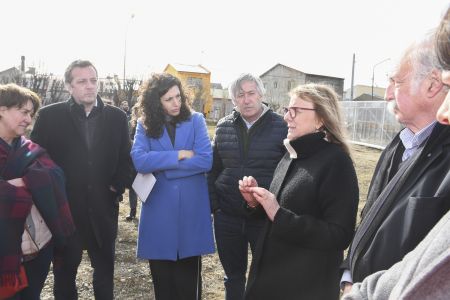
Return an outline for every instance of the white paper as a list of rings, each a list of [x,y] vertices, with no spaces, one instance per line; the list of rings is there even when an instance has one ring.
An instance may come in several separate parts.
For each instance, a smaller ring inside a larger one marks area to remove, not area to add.
[[[143,174],[139,173],[138,173],[132,185],[133,190],[134,190],[141,201],[145,203],[153,187],[156,182],[156,179],[152,173]]]

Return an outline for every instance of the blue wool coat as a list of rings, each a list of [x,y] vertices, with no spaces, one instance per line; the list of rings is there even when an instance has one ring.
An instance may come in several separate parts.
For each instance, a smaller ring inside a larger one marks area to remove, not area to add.
[[[214,244],[207,184],[205,173],[211,169],[212,161],[212,151],[205,121],[203,115],[194,112],[189,120],[176,125],[175,141],[173,146],[165,128],[162,137],[155,139],[147,136],[142,124],[138,123],[131,154],[137,172],[145,174],[152,172],[156,178],[156,183],[146,201],[142,206],[138,234],[137,256],[144,259],[175,260],[182,258],[207,254],[214,252]],[[195,154],[191,159],[178,160],[178,150],[193,150]]]

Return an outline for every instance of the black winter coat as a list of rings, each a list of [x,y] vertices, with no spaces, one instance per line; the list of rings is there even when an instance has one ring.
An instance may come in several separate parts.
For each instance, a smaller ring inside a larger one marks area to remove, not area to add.
[[[245,176],[253,176],[261,187],[268,188],[272,179],[274,171],[280,159],[286,151],[283,142],[287,135],[287,126],[282,117],[269,109],[265,114],[258,119],[248,131],[240,114],[236,111],[220,120],[217,125],[213,145],[213,165],[211,170],[208,174],[208,181],[211,206],[213,211],[220,208],[225,213],[247,217],[264,217],[264,211],[247,209],[243,198],[238,188],[238,181]]]
[[[300,299],[317,300],[339,299],[340,264],[343,258],[343,252],[349,244],[353,236],[359,195],[356,175],[351,158],[340,146],[328,142],[323,139],[324,133],[320,132],[303,136],[291,142],[298,155],[298,159],[291,159],[288,152],[281,160],[275,172],[270,190],[276,197],[280,205],[273,222],[267,220],[259,239],[255,257],[252,263],[245,298],[255,300],[273,299],[294,300]]]
[[[69,203],[78,233],[85,245],[95,245],[102,246],[103,243],[110,244],[115,240],[117,234],[118,214],[119,205],[116,197],[123,193],[124,189],[131,181],[131,172],[130,141],[126,114],[118,108],[104,104],[98,96],[96,109],[99,116],[94,132],[93,143],[89,152],[76,114],[80,112],[80,108],[73,99],[44,107],[40,110],[30,138],[46,149],[51,157],[64,171],[66,178],[66,185]],[[116,189],[117,193],[110,191],[110,185]]]
[[[398,134],[385,149],[380,158],[374,173],[368,195],[366,206],[363,211],[362,221],[356,233],[344,268],[351,269],[353,282],[359,282],[369,275],[378,271],[388,269],[403,258],[405,254],[414,249],[439,220],[450,209],[450,193],[448,187],[450,183],[450,127],[437,123],[418,158],[411,157],[412,163],[399,180],[394,183],[394,189],[387,194],[383,194],[394,171],[393,162],[397,152],[404,149]],[[365,227],[366,219],[379,201],[384,201],[382,208],[377,211],[375,219]]]

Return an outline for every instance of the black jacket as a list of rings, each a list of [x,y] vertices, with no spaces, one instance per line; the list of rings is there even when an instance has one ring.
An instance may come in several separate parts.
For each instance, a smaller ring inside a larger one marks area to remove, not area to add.
[[[279,161],[285,152],[283,141],[287,135],[287,127],[282,117],[270,110],[258,119],[247,132],[246,126],[240,114],[236,110],[218,122],[213,143],[213,166],[208,176],[209,191],[212,211],[220,208],[225,213],[247,217],[260,215],[261,219],[264,215],[262,211],[256,212],[246,208],[244,200],[238,188],[238,181],[245,176],[253,176],[261,187],[268,188],[272,179],[273,173]]]
[[[353,236],[358,202],[358,184],[353,164],[349,156],[337,145],[324,141],[324,133],[313,133],[300,138],[290,143],[298,155],[298,159],[291,159],[288,152],[281,160],[275,172],[270,190],[276,197],[280,205],[273,222],[267,220],[259,239],[255,257],[252,263],[246,293],[246,299],[258,300],[281,299],[285,300],[304,299],[325,300],[338,299],[340,274],[339,267],[343,258],[343,252],[349,244]]]
[[[80,108],[73,99],[44,107],[40,110],[30,138],[46,149],[51,157],[63,170],[65,174],[68,199],[77,230],[85,245],[95,243],[100,246],[105,242],[109,244],[115,240],[117,233],[118,203],[117,196],[123,193],[124,189],[131,181],[130,139],[128,132],[126,113],[115,107],[103,104],[102,100],[98,96],[96,111],[97,117],[92,144],[89,150],[86,144],[85,136],[79,122]],[[110,185],[116,189],[117,193],[110,191]]]
[[[360,282],[367,276],[378,271],[387,269],[402,259],[404,255],[416,247],[431,229],[450,208],[450,193],[448,187],[450,183],[449,171],[450,167],[450,127],[437,124],[430,136],[423,149],[417,157],[411,157],[412,161],[408,168],[398,180],[392,179],[393,189],[388,193],[383,193],[395,169],[393,162],[399,151],[403,151],[403,147],[398,134],[383,152],[375,170],[369,191],[367,203],[364,209],[361,223],[352,242],[345,267],[351,270],[353,282]],[[381,208],[377,208],[376,202],[384,203]]]

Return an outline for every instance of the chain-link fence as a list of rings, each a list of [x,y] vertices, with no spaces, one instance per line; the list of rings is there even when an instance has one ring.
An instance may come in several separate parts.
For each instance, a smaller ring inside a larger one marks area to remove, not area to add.
[[[378,148],[384,148],[403,127],[397,122],[395,118],[387,109],[387,101],[342,101],[342,111],[349,137],[352,142],[366,145]]]

